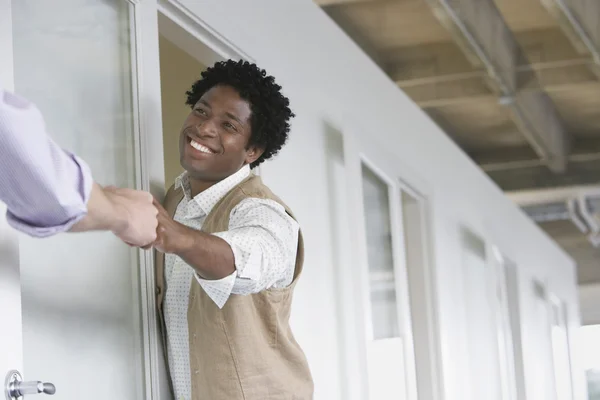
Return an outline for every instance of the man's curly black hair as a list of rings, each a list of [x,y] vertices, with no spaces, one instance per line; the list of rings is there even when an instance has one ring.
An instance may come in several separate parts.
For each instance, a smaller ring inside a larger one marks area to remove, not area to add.
[[[277,154],[286,142],[290,129],[290,120],[295,116],[289,107],[289,99],[281,93],[281,86],[275,83],[274,77],[267,75],[266,71],[246,61],[239,61],[230,60],[219,62],[202,72],[200,80],[196,81],[186,93],[187,97],[186,104],[193,108],[203,95],[212,88],[220,85],[229,86],[235,89],[243,99],[249,102],[251,110],[251,137],[247,146],[256,146],[265,150],[263,154],[250,165],[252,169]]]

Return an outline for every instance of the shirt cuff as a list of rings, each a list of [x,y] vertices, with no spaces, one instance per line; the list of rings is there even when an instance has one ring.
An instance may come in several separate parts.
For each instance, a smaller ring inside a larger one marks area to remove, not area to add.
[[[231,274],[218,280],[207,280],[202,278],[197,274],[194,275],[200,285],[206,293],[221,310],[231,295],[236,279],[236,270]]]
[[[88,165],[80,158],[66,151],[64,152],[78,165],[79,171],[78,193],[81,197],[79,205],[76,209],[71,210],[71,214],[68,219],[56,225],[48,226],[37,225],[33,222],[30,222],[22,219],[9,211],[6,214],[7,221],[11,227],[30,236],[38,238],[44,238],[68,231],[76,224],[82,220],[87,214],[87,204],[90,198],[93,185],[93,180],[91,171]]]
[[[219,237],[229,244],[234,256],[234,260],[237,276],[240,280],[247,281],[246,285],[257,282],[260,278],[260,267],[263,262],[263,254],[259,246],[254,242],[246,243],[244,246],[238,245],[240,235],[235,231],[216,232],[212,235]]]
[[[56,226],[46,227],[34,226],[20,219],[9,212],[7,212],[6,217],[7,221],[11,227],[30,236],[38,238],[44,238],[68,231],[77,223],[83,219],[87,214],[84,212],[70,219],[64,223]]]
[[[88,164],[83,160],[77,156],[71,153],[67,152],[79,166],[80,174],[80,181],[79,190],[83,200],[87,214],[87,204],[90,198],[94,182],[91,170]]]

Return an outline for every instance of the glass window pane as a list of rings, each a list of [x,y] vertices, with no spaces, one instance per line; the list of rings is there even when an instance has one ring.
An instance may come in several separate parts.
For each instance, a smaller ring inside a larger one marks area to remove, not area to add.
[[[143,395],[140,383],[141,363],[137,277],[138,260],[135,252],[108,233],[68,234],[41,241],[21,236],[20,247],[23,298],[24,366],[26,377],[54,382],[60,399],[104,400],[112,398],[141,399]],[[95,178],[99,183],[131,187],[135,181],[130,26],[131,8],[126,0],[69,0],[53,1],[19,0],[12,2],[13,16],[15,72],[15,90],[38,105],[46,119],[48,129],[59,144],[81,156],[90,164]]]
[[[397,307],[392,245],[391,226],[388,188],[387,184],[368,168],[363,165],[363,186],[369,271],[372,309],[372,318],[374,338],[377,339],[399,337],[398,311]]]

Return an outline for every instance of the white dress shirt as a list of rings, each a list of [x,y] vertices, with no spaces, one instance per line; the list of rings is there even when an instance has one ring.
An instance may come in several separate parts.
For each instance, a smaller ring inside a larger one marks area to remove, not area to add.
[[[219,280],[205,280],[199,277],[192,268],[179,257],[173,254],[167,254],[165,261],[165,277],[166,287],[164,313],[167,332],[168,360],[176,400],[191,399],[191,375],[189,359],[189,342],[187,317],[191,279],[196,279],[207,294],[219,308],[223,307],[231,294],[247,295],[271,288],[283,288],[292,283],[295,266],[299,228],[297,222],[289,216],[280,204],[272,200],[253,198],[249,198],[244,200],[233,209],[230,215],[229,230],[215,234],[223,239],[231,246],[234,255],[236,271],[230,275]],[[184,189],[184,198],[177,207],[175,220],[189,227],[200,230],[205,219],[217,202],[239,183],[249,176],[250,170],[249,166],[245,166],[239,171],[192,198],[189,180],[186,172],[177,179],[175,185]]]

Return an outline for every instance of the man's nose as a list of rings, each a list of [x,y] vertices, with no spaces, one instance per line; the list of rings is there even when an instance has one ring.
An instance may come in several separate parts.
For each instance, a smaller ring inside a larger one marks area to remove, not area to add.
[[[215,137],[217,134],[217,129],[216,125],[213,121],[209,120],[206,120],[201,122],[196,125],[196,130],[197,134],[201,137]]]

